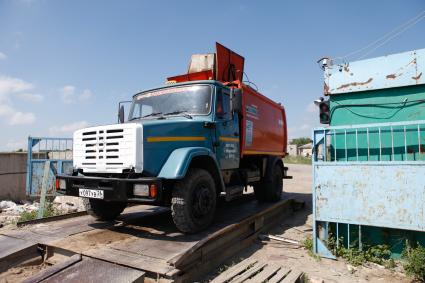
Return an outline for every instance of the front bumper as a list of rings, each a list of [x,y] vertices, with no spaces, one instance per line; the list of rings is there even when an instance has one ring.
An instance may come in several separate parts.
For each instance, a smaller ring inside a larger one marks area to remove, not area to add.
[[[103,200],[108,201],[133,202],[140,203],[160,203],[163,198],[163,188],[161,178],[147,177],[132,179],[112,178],[84,176],[56,175],[56,181],[65,180],[65,189],[58,189],[55,191],[59,194],[79,197],[79,189],[102,190],[104,196]],[[147,186],[156,185],[157,193],[155,197],[153,198],[149,196],[137,196],[133,194],[134,184],[149,185]]]

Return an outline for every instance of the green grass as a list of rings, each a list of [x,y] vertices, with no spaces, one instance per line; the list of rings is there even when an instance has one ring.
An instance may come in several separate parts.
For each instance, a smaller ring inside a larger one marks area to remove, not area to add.
[[[425,282],[425,248],[418,244],[414,247],[406,243],[406,247],[402,255],[404,262],[403,266],[405,270],[408,275],[413,277],[421,282]]]
[[[287,155],[283,160],[284,164],[306,164],[311,165],[312,161],[311,162],[311,158],[308,158],[303,156],[299,156]]]
[[[321,260],[320,256],[314,253],[313,248],[313,242],[311,237],[306,237],[302,242],[303,247],[307,250],[309,255],[317,261],[319,261]]]
[[[365,263],[370,262],[378,264],[383,265],[389,268],[393,267],[395,263],[390,257],[391,253],[389,246],[385,245],[375,245],[369,246],[364,243],[362,251],[355,247],[347,248],[343,245],[344,241],[341,237],[337,246],[337,239],[331,235],[327,241],[327,245],[334,255],[344,258],[349,263],[355,266],[363,265]]]
[[[33,211],[29,212],[27,211],[23,211],[21,214],[20,212],[20,216],[17,222],[22,222],[31,220],[36,219],[38,214],[38,209],[37,211]],[[46,202],[45,209],[43,214],[43,218],[59,215],[60,213],[54,208],[52,203],[50,202]]]

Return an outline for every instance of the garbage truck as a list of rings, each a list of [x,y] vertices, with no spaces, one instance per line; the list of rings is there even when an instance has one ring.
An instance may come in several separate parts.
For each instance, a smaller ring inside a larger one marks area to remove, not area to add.
[[[255,197],[261,202],[280,201],[284,178],[289,178],[282,160],[286,153],[287,143],[287,127],[284,107],[261,94],[248,83],[243,82],[245,58],[220,44],[216,43],[216,53],[192,55],[187,73],[168,78],[165,85],[134,94],[127,116],[122,104],[119,108],[117,124],[85,128],[76,131],[73,136],[73,174],[56,176],[56,190],[58,194],[82,197],[88,213],[100,220],[112,220],[119,216],[129,203],[137,203],[171,207],[172,218],[177,228],[184,233],[195,233],[208,227],[213,220],[219,196],[229,201],[240,196],[249,186],[253,187]]]

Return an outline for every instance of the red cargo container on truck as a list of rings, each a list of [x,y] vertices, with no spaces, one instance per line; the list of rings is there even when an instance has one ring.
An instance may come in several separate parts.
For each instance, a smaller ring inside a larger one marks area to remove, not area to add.
[[[248,155],[269,155],[283,157],[285,156],[287,147],[287,136],[286,117],[284,108],[279,104],[271,100],[250,87],[240,84],[239,86],[242,90],[242,99],[241,140],[241,156]]]

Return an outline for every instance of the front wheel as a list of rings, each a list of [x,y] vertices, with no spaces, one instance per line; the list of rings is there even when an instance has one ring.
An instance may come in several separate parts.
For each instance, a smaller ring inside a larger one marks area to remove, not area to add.
[[[172,193],[172,203],[171,207],[173,220],[177,228],[184,233],[194,233],[202,230],[208,227],[212,221],[214,217],[216,207],[217,195],[214,180],[207,170],[196,168],[191,168],[184,179],[175,183]]]
[[[269,202],[273,202],[277,201],[281,199],[282,190],[283,186],[283,174],[281,166],[276,163],[272,168],[271,176],[271,180],[265,181],[265,180],[255,185],[254,186],[254,192],[257,200],[261,202],[265,201]]]
[[[114,201],[109,202],[102,200],[96,199],[84,198],[83,201],[88,214],[94,217],[99,220],[113,220],[120,215],[127,205],[126,203],[122,202],[112,202]]]

